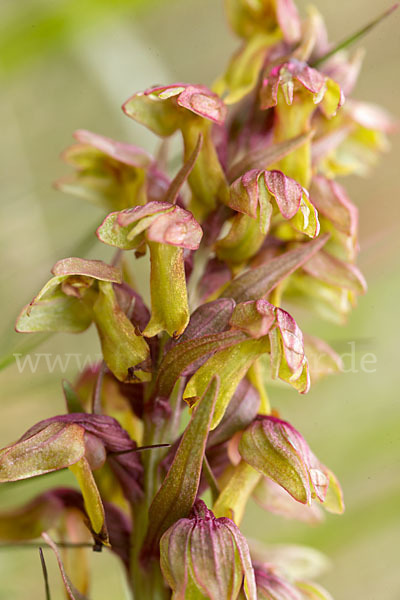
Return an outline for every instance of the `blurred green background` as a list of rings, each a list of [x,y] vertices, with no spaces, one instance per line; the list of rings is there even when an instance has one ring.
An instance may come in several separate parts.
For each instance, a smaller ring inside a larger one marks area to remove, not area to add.
[[[71,143],[74,129],[85,128],[155,150],[157,138],[124,117],[119,107],[132,93],[154,84],[178,81],[200,82],[210,85],[224,67],[237,42],[226,26],[221,0],[2,0],[0,19],[0,127],[2,135],[0,168],[1,188],[1,292],[0,357],[15,351],[22,338],[13,332],[14,318],[49,276],[49,270],[57,259],[77,252],[77,240],[86,240],[103,215],[98,209],[52,189],[52,181],[66,172],[58,153]],[[321,580],[338,600],[400,600],[399,546],[400,524],[400,423],[398,337],[399,333],[400,251],[399,155],[400,139],[392,139],[392,149],[368,180],[350,179],[346,183],[352,198],[361,209],[360,263],[369,283],[369,294],[360,300],[345,329],[301,317],[301,327],[327,339],[339,353],[351,352],[350,341],[355,343],[356,369],[317,384],[305,398],[283,387],[270,390],[274,406],[303,433],[318,456],[335,471],[343,485],[347,509],[343,517],[330,517],[316,529],[268,515],[252,504],[243,526],[246,534],[269,543],[305,543],[328,553],[333,564]],[[15,364],[1,372],[0,448],[16,439],[34,422],[64,411],[60,377],[74,378],[77,366],[72,359],[64,374],[57,365],[50,374],[42,362],[36,372],[20,374]],[[400,14],[396,14],[361,42],[368,52],[355,97],[379,103],[398,116],[400,38],[399,34]],[[45,598],[39,558],[35,550],[0,549],[0,600],[41,599]],[[338,2],[315,1],[328,23],[331,39],[338,40],[353,32],[386,6],[373,0]],[[126,598],[118,562],[107,553],[93,554],[93,600]],[[15,506],[41,490],[70,481],[68,474],[60,473],[37,480],[0,487],[0,507]],[[97,338],[90,332],[79,337],[58,335],[45,342],[37,352],[98,354]],[[53,557],[47,554],[53,600],[64,598]],[[375,353],[378,362],[369,374],[359,367],[364,353]],[[103,244],[97,244],[85,255],[108,260],[110,252]],[[298,1],[303,14],[307,3]]]

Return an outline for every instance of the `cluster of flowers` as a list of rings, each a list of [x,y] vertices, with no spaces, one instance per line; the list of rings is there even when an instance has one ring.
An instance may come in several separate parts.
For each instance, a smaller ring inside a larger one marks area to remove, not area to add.
[[[312,523],[322,519],[321,507],[336,514],[343,511],[342,493],[335,475],[319,461],[298,431],[270,407],[266,388],[278,378],[304,394],[318,377],[340,370],[340,359],[324,341],[303,334],[289,312],[301,306],[341,324],[366,284],[355,264],[357,252],[357,210],[334,177],[366,171],[384,147],[393,122],[380,108],[347,99],[356,81],[363,56],[342,52],[322,61],[331,48],[321,16],[314,10],[301,22],[292,0],[227,0],[228,18],[243,43],[213,88],[182,83],[149,89],[131,97],[123,106],[124,113],[165,139],[180,131],[183,141],[182,168],[172,177],[165,141],[156,159],[137,147],[82,130],[75,132],[76,143],[63,156],[75,171],[56,183],[59,189],[101,205],[107,212],[97,231],[98,240],[117,249],[113,264],[79,258],[65,258],[52,267],[53,276],[21,314],[16,323],[18,332],[82,332],[95,323],[105,361],[83,372],[75,384],[62,383],[68,412],[37,423],[16,442],[0,451],[0,482],[17,481],[68,467],[76,477],[80,489],[58,488],[46,492],[19,510],[0,516],[0,539],[25,540],[43,536],[56,552],[69,598],[83,598],[89,587],[84,547],[63,550],[71,572],[71,583],[48,531],[55,531],[59,540],[73,543],[94,540],[95,547],[109,546],[123,561],[135,598],[301,600],[331,597],[318,585],[302,579],[251,548],[238,527],[250,496],[271,512]],[[140,259],[149,252],[151,305],[149,310],[133,283],[130,258]],[[200,498],[205,492],[213,511]],[[183,427],[186,412],[190,412],[190,421]]]

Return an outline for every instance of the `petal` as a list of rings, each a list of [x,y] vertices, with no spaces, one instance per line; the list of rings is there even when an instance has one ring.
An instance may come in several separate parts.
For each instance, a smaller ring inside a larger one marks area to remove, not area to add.
[[[274,196],[280,211],[284,218],[289,219],[295,215],[299,208],[303,193],[302,187],[293,179],[284,175],[281,171],[275,170],[271,171],[265,171],[264,175],[266,184],[270,193]]]
[[[121,269],[109,265],[99,260],[88,260],[80,258],[67,258],[58,261],[53,267],[51,272],[56,276],[67,276],[74,275],[85,276],[102,281],[108,281],[114,283],[121,283],[122,279]]]
[[[83,456],[85,452],[84,439],[84,429],[77,424],[65,425],[61,423],[52,423],[43,429],[25,438],[0,451],[0,482],[15,481],[32,477],[68,467],[78,462]]]

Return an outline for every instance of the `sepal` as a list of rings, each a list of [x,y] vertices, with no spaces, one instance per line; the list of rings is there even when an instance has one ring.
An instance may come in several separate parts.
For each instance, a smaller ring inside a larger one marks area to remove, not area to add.
[[[225,518],[216,519],[213,514],[202,501],[198,500],[188,518],[180,519],[166,531],[161,540],[161,567],[165,578],[173,591],[173,600],[184,598],[219,600],[238,600],[242,587],[246,600],[256,600],[257,596],[254,575],[247,543],[237,526],[229,519]]]

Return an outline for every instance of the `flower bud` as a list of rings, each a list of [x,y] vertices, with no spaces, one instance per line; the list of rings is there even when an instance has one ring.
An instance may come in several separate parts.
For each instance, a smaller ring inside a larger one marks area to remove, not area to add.
[[[203,501],[198,500],[188,518],[179,520],[165,532],[160,542],[162,571],[173,592],[172,598],[176,600],[188,597],[199,598],[207,597],[211,600],[237,600],[242,589],[247,600],[257,600],[254,575],[247,543],[235,524],[228,518],[215,518],[214,514],[207,508]]]
[[[340,487],[333,473],[319,461],[299,432],[287,422],[271,416],[258,416],[246,430],[243,435],[239,445],[239,451],[243,459],[254,468],[286,489],[294,499],[304,504],[310,504],[314,498],[325,504],[325,508],[333,512],[343,512],[343,503]]]

